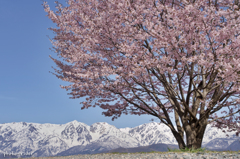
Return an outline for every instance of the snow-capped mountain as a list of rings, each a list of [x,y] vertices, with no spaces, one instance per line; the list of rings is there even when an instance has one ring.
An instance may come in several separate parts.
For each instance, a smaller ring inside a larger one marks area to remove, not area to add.
[[[173,135],[171,131],[166,125],[157,123],[155,122],[150,122],[152,123],[145,124],[135,127],[131,129],[127,128],[121,128],[120,130],[126,133],[127,133],[134,138],[136,138],[139,142],[141,147],[142,146],[146,146],[154,144],[162,143],[169,144],[177,144],[177,142]]]
[[[170,130],[166,125],[153,122],[145,124],[132,128],[121,128],[119,129],[114,126],[104,122],[95,123],[90,126],[75,120],[65,124],[48,124],[28,123],[24,122],[0,124],[0,154],[11,154],[11,153],[24,155],[25,154],[32,154],[33,157],[39,157],[72,154],[100,153],[101,152],[119,148],[132,148],[142,146],[147,146],[155,144],[165,144],[178,145]],[[212,128],[209,124],[203,137],[203,147],[212,148],[219,148],[218,145],[222,148],[226,148],[240,138],[235,136],[235,132],[230,132],[228,138],[220,129]],[[225,140],[220,141],[220,137]]]
[[[236,136],[236,131],[228,132],[226,131],[229,129],[223,128],[224,129],[219,129],[215,127],[211,127],[211,125],[207,125],[207,127],[204,134],[203,140],[202,144],[204,148],[205,147],[209,149],[224,149],[228,147],[230,145],[235,141],[239,139],[240,139],[240,137]],[[225,130],[226,133],[223,133],[222,130]],[[226,134],[229,135],[227,138]],[[215,142],[216,143],[212,143],[211,145],[211,142]],[[225,142],[225,144],[222,143]],[[215,141],[220,141],[218,142]],[[239,149],[240,151],[240,146]]]
[[[237,138],[216,138],[212,140],[205,145],[203,146],[205,147],[212,150],[222,150],[226,149],[235,141],[237,141]]]
[[[108,150],[120,147],[136,147],[139,145],[138,140],[123,132],[113,126],[103,122],[95,123],[89,126],[76,120],[65,124],[57,125],[59,124],[49,124],[27,123],[24,122],[0,124],[0,153],[4,154],[10,154],[13,152],[16,154],[27,154],[31,153],[33,157],[48,156],[53,156],[72,147],[76,146],[80,146],[93,145],[95,142],[99,145],[105,145],[106,148],[103,150]]]

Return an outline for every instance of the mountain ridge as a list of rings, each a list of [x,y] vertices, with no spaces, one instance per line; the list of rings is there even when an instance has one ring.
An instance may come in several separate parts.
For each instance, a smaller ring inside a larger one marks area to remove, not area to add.
[[[18,122],[0,124],[0,153],[5,154],[13,152],[19,154],[32,154],[32,157],[42,157],[53,156],[65,153],[65,154],[78,153],[100,153],[109,151],[120,148],[127,149],[142,147],[147,147],[151,145],[161,144],[170,145],[178,145],[170,130],[166,125],[154,122],[144,124],[131,128],[128,127],[124,128],[118,128],[105,122],[98,122],[91,125],[90,126],[84,123],[74,120],[65,124],[53,124],[47,123],[43,124],[35,123]],[[235,136],[235,132],[230,132],[227,139],[221,129],[213,128],[208,126],[203,137],[203,146],[213,149],[226,148],[240,138]]]

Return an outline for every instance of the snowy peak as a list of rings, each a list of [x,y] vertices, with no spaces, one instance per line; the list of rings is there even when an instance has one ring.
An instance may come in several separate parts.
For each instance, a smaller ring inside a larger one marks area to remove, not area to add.
[[[90,129],[91,133],[106,134],[117,131],[119,131],[119,128],[118,130],[115,126],[111,125],[107,124],[109,123],[103,122],[99,122],[92,124],[90,127]]]
[[[75,128],[79,126],[79,125],[83,126],[87,127],[85,126],[89,126],[84,123],[80,122],[79,122],[76,120],[69,122],[64,125],[73,125]]]
[[[81,148],[81,153],[92,153],[114,149],[121,147],[124,148],[131,148],[141,146],[146,146],[163,143],[164,144],[171,144],[178,145],[170,130],[166,125],[153,122],[145,124],[132,128],[127,127],[119,129],[105,122],[101,122],[95,123],[90,126],[75,120],[65,124],[52,124],[48,123],[44,124],[20,122],[18,123],[12,123],[0,124],[0,153],[6,153],[10,152],[19,153],[31,153],[35,157],[53,156],[62,152],[71,153],[72,151],[77,152],[79,147]],[[228,132],[229,136],[228,139],[221,129],[214,128],[208,125],[203,138],[203,147],[214,148],[227,147],[238,139],[235,134],[235,132]]]
[[[129,135],[129,134],[122,131],[114,126],[107,124],[109,123],[102,122],[98,122],[100,123],[95,123],[90,126],[91,135],[94,137],[94,141],[95,143],[97,142],[105,145],[108,144],[110,148],[111,147],[131,147],[138,146],[138,140]],[[110,146],[111,145],[113,146]]]
[[[72,146],[83,145],[89,144],[91,142],[92,138],[90,134],[89,126],[83,123],[75,121],[65,124],[65,126],[64,130],[61,131],[61,138],[65,140],[66,140],[66,142]]]
[[[171,132],[169,128],[165,125],[161,123],[161,124],[155,122],[151,122],[151,123],[144,124],[133,128],[132,129],[128,129],[129,135],[135,138],[139,141],[141,146],[145,146],[153,144],[163,143],[168,144],[177,144],[177,142]],[[123,129],[122,129],[120,130],[127,131]]]

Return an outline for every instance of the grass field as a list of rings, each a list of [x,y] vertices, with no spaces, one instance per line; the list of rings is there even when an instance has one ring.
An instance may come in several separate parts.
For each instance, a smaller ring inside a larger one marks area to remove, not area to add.
[[[218,152],[225,153],[240,153],[240,151],[214,151],[206,150],[205,148],[202,148],[198,149],[187,149],[183,150],[175,149],[168,149],[168,151],[166,152],[153,151],[151,152],[135,152],[138,153],[144,154],[147,153],[156,153],[163,154],[171,152],[178,153],[196,153],[200,152],[209,153],[220,153]],[[72,156],[61,156],[55,157],[57,156],[53,157],[36,157],[26,158],[29,159],[52,159],[63,158],[61,159],[76,158],[73,156],[77,156],[79,155],[74,155]],[[110,153],[105,153],[108,154],[134,154],[132,153],[125,153],[114,152]],[[102,154],[101,152],[100,154]]]

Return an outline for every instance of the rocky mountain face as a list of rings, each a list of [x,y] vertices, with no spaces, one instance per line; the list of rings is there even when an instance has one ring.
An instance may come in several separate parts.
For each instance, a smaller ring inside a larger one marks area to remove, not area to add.
[[[28,123],[24,122],[0,124],[0,158],[2,158],[1,156],[7,157],[12,156],[31,157],[61,156],[79,154],[91,154],[111,151],[116,149],[130,151],[144,151],[144,149],[149,150],[149,146],[161,144],[162,150],[166,150],[167,145],[178,145],[170,130],[167,126],[154,122],[145,124],[132,128],[117,128],[104,122],[95,123],[89,126],[76,120],[62,125],[54,124],[48,124]],[[228,133],[229,137],[227,137],[220,129],[214,128],[209,125],[206,130],[203,140],[203,147],[210,149],[226,149],[231,148],[233,151],[237,146],[240,150],[239,141],[240,138],[235,136],[235,132]]]

